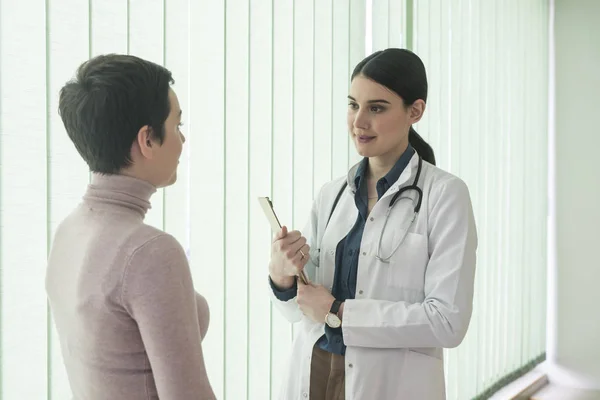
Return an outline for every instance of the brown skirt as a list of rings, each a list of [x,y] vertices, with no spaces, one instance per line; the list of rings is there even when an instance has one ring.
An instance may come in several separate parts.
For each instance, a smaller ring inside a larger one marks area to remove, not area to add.
[[[310,384],[310,400],[345,400],[345,361],[344,356],[327,352],[315,345],[313,351],[311,363]]]

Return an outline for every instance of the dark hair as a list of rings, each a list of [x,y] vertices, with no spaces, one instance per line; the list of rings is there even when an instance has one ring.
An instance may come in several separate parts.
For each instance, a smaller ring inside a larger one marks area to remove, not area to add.
[[[352,74],[352,81],[357,75],[362,75],[386,87],[396,93],[403,99],[405,106],[411,106],[416,100],[421,99],[426,102],[428,87],[425,66],[419,57],[411,51],[405,49],[390,48],[373,53],[362,60],[355,68]],[[430,145],[411,127],[409,133],[409,143],[424,160],[435,165],[435,155]]]
[[[95,57],[85,62],[78,68],[75,78],[67,83],[60,91],[59,100],[59,112],[68,135],[79,153],[88,165],[91,171],[109,174],[118,173],[122,168],[131,165],[131,147],[142,127],[148,125],[151,129],[151,136],[162,144],[164,139],[164,123],[170,113],[169,88],[174,82],[170,71],[160,65],[129,55],[108,54]]]

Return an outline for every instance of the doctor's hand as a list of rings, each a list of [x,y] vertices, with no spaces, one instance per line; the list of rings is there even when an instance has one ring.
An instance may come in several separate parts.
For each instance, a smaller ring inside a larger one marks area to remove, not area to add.
[[[299,231],[293,231],[288,233],[287,228],[284,226],[280,232],[274,238],[271,253],[271,260],[269,266],[269,270],[270,276],[273,282],[279,289],[284,290],[292,287],[296,276],[302,271],[309,259],[309,253],[310,247],[306,244],[307,240],[303,237]]]
[[[305,285],[299,279],[298,281],[297,302],[301,311],[313,321],[321,323],[325,321],[327,313],[328,314],[335,299],[325,286],[312,284]]]

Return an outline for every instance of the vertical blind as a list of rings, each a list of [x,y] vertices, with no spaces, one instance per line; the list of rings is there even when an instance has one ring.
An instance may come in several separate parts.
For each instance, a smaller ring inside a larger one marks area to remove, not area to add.
[[[157,193],[146,221],[175,235],[188,251],[195,284],[211,305],[211,324],[204,345],[209,376],[219,399],[275,399],[295,330],[270,306],[266,279],[271,234],[255,198],[270,195],[282,222],[300,230],[308,217],[313,196],[325,181],[343,175],[359,159],[348,137],[345,119],[349,75],[357,62],[372,51],[391,46],[413,48],[425,62],[431,83],[426,118],[415,127],[435,148],[440,166],[464,178],[471,189],[480,235],[476,301],[472,325],[464,344],[446,354],[449,399],[473,398],[544,352],[546,181],[546,2],[541,0],[498,2],[459,1],[351,0],[322,1],[228,0],[224,2],[180,0],[69,0],[39,2],[0,0],[0,399],[68,399],[70,391],[44,289],[46,258],[55,227],[80,200],[90,174],[66,135],[58,113],[58,92],[83,60],[102,53],[130,53],[164,65],[174,73],[176,91],[184,112],[185,143],[177,184]]]
[[[428,109],[422,121],[415,127],[435,149],[439,166],[462,177],[470,188],[479,234],[479,242],[474,313],[467,337],[460,347],[446,352],[448,399],[469,399],[479,394],[482,398],[544,358],[545,353],[547,185],[548,99],[548,2],[544,0],[479,1],[475,0],[430,0],[412,2],[412,26],[409,41],[427,66],[430,87]]]

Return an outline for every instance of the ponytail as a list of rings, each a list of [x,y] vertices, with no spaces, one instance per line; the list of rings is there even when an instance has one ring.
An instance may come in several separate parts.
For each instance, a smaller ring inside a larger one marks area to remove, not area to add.
[[[414,130],[411,125],[408,138],[410,144],[414,149],[423,159],[433,165],[436,165],[434,152],[430,145]]]

